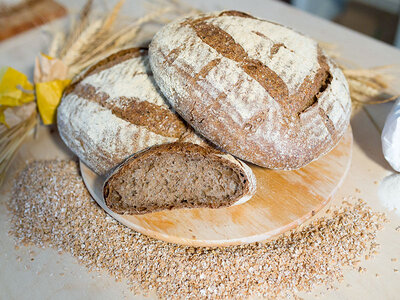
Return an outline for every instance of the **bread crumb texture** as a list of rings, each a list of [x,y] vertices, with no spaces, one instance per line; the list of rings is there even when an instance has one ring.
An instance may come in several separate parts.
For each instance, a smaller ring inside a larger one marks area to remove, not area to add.
[[[365,268],[360,266],[361,258],[366,255],[373,257],[377,252],[376,234],[387,220],[384,214],[375,212],[361,200],[348,202],[344,201],[340,207],[332,209],[326,217],[322,217],[296,231],[292,231],[273,241],[223,248],[197,248],[170,244],[147,237],[120,224],[105,213],[90,197],[79,174],[77,163],[71,161],[37,161],[28,165],[16,179],[11,196],[8,202],[10,225],[10,234],[14,236],[17,244],[32,245],[40,247],[51,247],[71,254],[82,264],[91,270],[105,270],[116,279],[126,278],[130,287],[134,293],[147,294],[154,291],[160,298],[208,299],[245,298],[252,296],[282,297],[295,296],[298,291],[311,291],[315,286],[322,285],[331,288],[343,279],[344,268],[353,267],[356,271],[365,272]]]
[[[207,149],[202,146],[189,143],[174,143],[156,146],[146,151],[133,156],[123,163],[106,182],[104,189],[104,197],[106,205],[116,213],[140,214],[169,209],[203,207],[216,208],[230,206],[244,197],[250,198],[255,190],[248,170],[238,163],[233,163],[223,155],[212,149]]]

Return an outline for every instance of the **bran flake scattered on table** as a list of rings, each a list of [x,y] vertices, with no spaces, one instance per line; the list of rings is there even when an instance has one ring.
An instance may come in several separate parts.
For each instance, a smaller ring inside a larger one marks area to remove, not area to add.
[[[250,296],[266,296],[270,297],[294,295],[299,291],[311,291],[314,286],[321,285],[331,288],[343,279],[343,270],[349,267],[364,273],[365,268],[359,266],[362,257],[369,258],[377,253],[376,234],[387,220],[384,214],[373,212],[361,199],[352,204],[344,200],[341,207],[328,212],[328,217],[322,217],[303,227],[297,231],[293,231],[270,242],[222,248],[197,248],[170,244],[147,237],[120,224],[105,213],[90,197],[79,174],[77,163],[70,161],[38,161],[30,164],[21,172],[15,183],[8,205],[10,213],[10,232],[15,238],[18,244],[52,247],[61,252],[68,252],[91,270],[105,270],[117,279],[126,278],[133,292],[144,294],[154,290],[160,298],[246,298]]]

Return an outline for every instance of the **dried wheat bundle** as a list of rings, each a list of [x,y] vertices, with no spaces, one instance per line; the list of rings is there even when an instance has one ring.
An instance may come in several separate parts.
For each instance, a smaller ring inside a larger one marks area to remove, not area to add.
[[[96,16],[93,10],[93,0],[88,0],[78,17],[74,22],[70,30],[65,35],[64,32],[55,34],[49,51],[50,55],[59,58],[69,69],[69,76],[73,77],[87,67],[101,59],[120,49],[140,44],[139,33],[145,25],[152,22],[159,23],[161,19],[165,23],[175,18],[194,13],[196,10],[189,6],[183,4],[176,0],[158,0],[148,1],[145,6],[148,12],[143,16],[139,18],[124,18],[119,15],[125,0],[120,0],[109,13],[102,16]]]
[[[393,82],[395,78],[386,72],[389,70],[396,71],[400,70],[394,66],[385,66],[385,67],[362,69],[349,69],[345,67],[342,67],[343,72],[349,84],[350,93],[352,101],[353,115],[357,113],[359,110],[363,110],[380,133],[381,129],[377,125],[364,105],[369,105],[382,104],[396,100],[400,95],[398,91],[390,90],[394,86]]]
[[[396,100],[400,95],[400,91],[393,91],[394,83],[394,79],[399,76],[393,76],[393,73],[400,73],[400,66],[396,65],[383,66],[371,68],[356,68],[352,62],[347,61],[342,58],[338,49],[337,45],[325,42],[318,42],[324,51],[338,63],[344,74],[348,82],[349,86],[353,109],[353,114],[357,113],[360,109],[364,109],[364,105],[380,104],[390,102]],[[345,66],[344,62],[348,63]],[[373,123],[372,117],[370,118]]]
[[[146,5],[149,12],[139,18],[128,18],[118,16],[125,1],[119,0],[111,11],[101,14],[94,12],[93,7],[93,0],[88,0],[77,17],[72,17],[71,26],[68,31],[63,30],[55,31],[49,48],[48,55],[60,60],[68,70],[68,77],[71,78],[90,65],[120,49],[140,44],[138,33],[142,30],[145,25],[152,22],[157,23],[168,22],[173,19],[196,12],[192,7],[183,4],[176,0],[162,0],[148,1]],[[0,185],[2,184],[12,160],[22,143],[39,121],[35,108],[24,120],[9,128],[0,123]]]
[[[389,92],[389,89],[394,78],[390,75],[384,72],[385,69],[396,68],[393,66],[386,66],[386,67],[363,69],[352,69],[342,68],[349,84],[352,100],[355,102],[365,104],[378,104],[392,101],[398,97],[398,95],[393,95],[394,92]]]
[[[12,160],[16,154],[17,151],[31,131],[37,124],[37,114],[36,110],[33,110],[33,113],[26,119],[16,125],[12,127],[7,130],[2,131],[0,134],[0,159],[1,157],[0,166],[0,187],[6,177],[6,173],[11,164]]]

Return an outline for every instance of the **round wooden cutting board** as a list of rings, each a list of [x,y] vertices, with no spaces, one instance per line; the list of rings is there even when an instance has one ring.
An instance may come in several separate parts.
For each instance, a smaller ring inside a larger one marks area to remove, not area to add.
[[[292,171],[279,171],[266,169],[252,165],[251,167],[257,179],[257,190],[255,195],[247,202],[241,205],[219,209],[181,209],[134,216],[115,214],[105,204],[102,194],[102,190],[104,178],[98,176],[81,162],[80,165],[83,179],[91,195],[106,212],[123,224],[139,232],[154,238],[173,243],[194,246],[224,246],[242,244],[265,240],[271,238],[296,227],[310,218],[327,204],[343,181],[348,171],[351,161],[353,137],[350,126],[345,135],[337,146],[325,156],[301,169]]]

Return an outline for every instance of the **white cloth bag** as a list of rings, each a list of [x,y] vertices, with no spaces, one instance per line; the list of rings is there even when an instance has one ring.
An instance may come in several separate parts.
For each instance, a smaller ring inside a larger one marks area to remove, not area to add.
[[[398,172],[400,172],[400,98],[398,98],[393,107],[391,111],[387,117],[381,136],[382,146],[383,153],[385,158],[392,167],[392,168]]]

